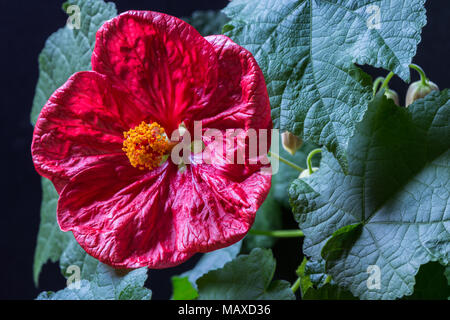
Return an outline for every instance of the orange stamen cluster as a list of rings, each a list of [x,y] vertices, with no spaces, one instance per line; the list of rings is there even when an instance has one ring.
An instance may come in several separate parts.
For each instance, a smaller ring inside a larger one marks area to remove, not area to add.
[[[161,163],[165,154],[169,151],[169,142],[165,134],[164,128],[163,128],[156,122],[149,124],[142,122],[141,124],[132,129],[124,133],[123,152],[124,150],[132,166],[142,170],[146,169],[151,170],[159,166]]]

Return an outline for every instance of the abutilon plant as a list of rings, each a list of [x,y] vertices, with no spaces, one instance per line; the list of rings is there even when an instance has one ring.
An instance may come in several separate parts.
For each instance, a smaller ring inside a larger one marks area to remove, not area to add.
[[[44,262],[58,260],[64,277],[70,278],[73,267],[78,267],[81,275],[80,290],[65,289],[41,293],[37,299],[150,299],[152,293],[146,286],[147,270],[174,267],[202,252],[195,267],[172,278],[172,299],[280,299],[445,299],[450,298],[450,213],[448,209],[450,184],[450,92],[429,80],[421,67],[412,63],[426,22],[425,0],[332,1],[290,0],[233,0],[220,12],[197,12],[183,19],[152,11],[129,11],[118,14],[114,4],[100,0],[70,0],[63,6],[79,6],[80,28],[63,28],[50,37],[39,59],[40,73],[32,113],[34,128],[31,150],[35,168],[42,177],[43,197],[34,271],[36,284]],[[409,85],[404,107],[390,81],[395,76],[409,84],[414,69],[422,79]],[[386,70],[386,75],[372,80],[364,65]],[[252,139],[269,148],[254,155],[250,152]],[[287,275],[277,269],[277,262],[292,272]],[[288,219],[299,226],[287,230]]]

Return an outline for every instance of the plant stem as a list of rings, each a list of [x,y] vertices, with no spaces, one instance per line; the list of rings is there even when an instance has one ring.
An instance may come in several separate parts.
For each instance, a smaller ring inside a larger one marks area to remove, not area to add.
[[[299,288],[300,286],[300,282],[301,280],[299,276],[293,285],[292,285],[291,289],[294,294]]]
[[[391,80],[391,79],[395,74],[391,71],[386,77],[380,89],[383,89],[388,88],[389,81]]]
[[[383,77],[379,77],[374,81],[373,86],[373,96],[375,96],[377,91],[378,91],[378,87],[381,82],[385,80],[385,78]]]
[[[268,154],[270,156],[272,156],[276,158],[282,162],[288,165],[296,170],[299,170],[297,171],[302,172],[304,169],[288,160],[283,158],[277,154],[269,151]]]
[[[312,150],[308,155],[307,160],[307,168],[309,172],[309,174],[311,174],[313,173],[312,164],[312,158],[315,154],[320,153],[321,153],[321,149],[320,148]]]
[[[255,235],[262,235],[266,236],[283,238],[298,237],[304,237],[304,233],[300,230],[271,230],[273,231],[257,230],[251,229],[248,233]]]
[[[421,81],[424,86],[428,86],[428,82],[427,84],[428,79],[423,69],[419,66],[415,64],[411,64],[408,66],[412,69],[416,70],[420,75]]]

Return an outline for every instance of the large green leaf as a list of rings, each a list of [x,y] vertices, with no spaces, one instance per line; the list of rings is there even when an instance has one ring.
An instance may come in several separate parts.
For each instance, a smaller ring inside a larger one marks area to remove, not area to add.
[[[293,300],[295,297],[290,287],[288,282],[280,280],[272,281],[276,266],[276,262],[270,249],[257,249],[252,250],[249,255],[241,255],[226,264],[220,269],[211,271],[197,280],[199,299],[224,300]]]
[[[413,295],[405,297],[405,299],[410,300],[447,300],[450,295],[450,286],[445,275],[445,267],[437,262],[430,262],[426,264],[421,266],[417,275],[416,276],[416,282],[414,287],[414,291]]]
[[[31,114],[31,122],[35,123],[41,110],[53,92],[64,83],[73,73],[91,68],[91,55],[95,41],[95,34],[105,20],[112,18],[117,14],[114,3],[107,4],[101,0],[70,0],[67,5],[78,5],[80,9],[80,30],[64,27],[49,37],[39,58],[39,76]],[[37,285],[42,266],[49,260],[56,262],[59,258],[68,241],[72,237],[70,233],[62,233],[56,221],[56,207],[58,196],[51,183],[46,179],[42,179],[43,198],[41,208],[41,222],[38,234],[37,245],[35,253],[33,272],[34,281]]]
[[[72,237],[72,238],[60,258],[60,264],[61,270],[65,277],[69,279],[74,273],[74,267],[79,271],[80,288],[72,288],[68,287],[55,293],[51,292],[44,292],[39,295],[37,299],[68,300],[150,300],[151,296],[151,291],[143,286],[147,278],[147,268],[143,268],[132,270],[116,270],[100,262],[87,254]]]
[[[41,214],[41,219],[38,233],[37,242],[34,259],[33,272],[34,281],[37,286],[38,283],[39,275],[43,265],[49,260],[53,262],[58,261],[62,253],[69,242],[73,237],[72,233],[68,232],[62,232],[56,220],[56,208],[58,199],[58,195],[52,184],[48,179],[42,178],[41,180],[43,195],[42,193]]]
[[[447,266],[450,253],[450,212],[448,207],[450,184],[450,144],[449,135],[450,99],[449,90],[432,93],[405,109],[397,106],[379,93],[371,103],[362,122],[357,125],[355,134],[350,140],[348,152],[348,174],[344,173],[338,162],[331,153],[324,151],[320,169],[308,178],[295,181],[290,190],[291,201],[297,221],[305,234],[304,253],[317,261],[323,256],[327,258],[327,271],[338,285],[346,287],[355,295],[365,299],[393,299],[412,294],[415,281],[414,277],[420,266],[431,260],[438,260]],[[368,290],[367,281],[369,276],[368,268],[375,265],[381,269],[381,287]],[[356,228],[348,228],[352,225],[360,226]]]
[[[117,15],[116,7],[112,2],[106,3],[102,0],[69,0],[66,5],[77,5],[80,9],[80,29],[71,29],[67,27],[62,28],[50,36],[47,40],[44,48],[39,57],[39,76],[31,114],[31,123],[35,123],[41,110],[53,92],[67,81],[68,78],[74,73],[91,69],[91,55],[94,47],[96,32],[105,21],[110,19]]]
[[[287,0],[234,0],[223,10],[232,20],[224,28],[225,33],[239,44],[244,46],[253,53],[265,75],[272,107],[272,116],[276,126],[302,136],[306,139],[325,146],[341,160],[345,159],[345,151],[356,122],[360,120],[366,109],[371,96],[371,79],[354,64],[367,64],[393,71],[406,81],[410,78],[408,66],[415,54],[421,31],[426,22],[425,10],[423,6],[425,0]],[[377,20],[373,18],[379,8],[380,25],[374,24]]]

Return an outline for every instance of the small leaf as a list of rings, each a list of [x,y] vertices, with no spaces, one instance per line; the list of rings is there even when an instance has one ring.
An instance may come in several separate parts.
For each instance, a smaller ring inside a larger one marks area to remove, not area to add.
[[[249,255],[241,255],[232,261],[227,263],[223,268],[209,272],[202,277],[197,281],[199,294],[199,299],[203,300],[207,299],[216,300],[294,300],[295,298],[288,282],[280,280],[276,281],[272,281],[276,266],[276,262],[270,249],[261,249],[257,248],[252,250]]]
[[[362,224],[358,223],[360,224],[356,224],[345,226],[334,232],[331,237],[326,243],[322,249],[321,254],[322,258],[328,261],[337,260],[351,248],[358,238],[361,233],[362,228]]]
[[[313,288],[309,289],[302,298],[304,300],[359,300],[353,296],[349,291],[341,288],[334,284],[328,283],[317,289]]]
[[[172,282],[173,290],[172,300],[192,300],[197,298],[198,297],[198,293],[197,291],[190,282],[188,277],[182,277],[176,276],[171,278]]]
[[[297,276],[300,277],[300,290],[302,297],[303,297],[306,292],[311,288],[313,288],[313,284],[309,276],[305,273],[306,265],[308,261],[305,256],[302,262],[296,271]]]

